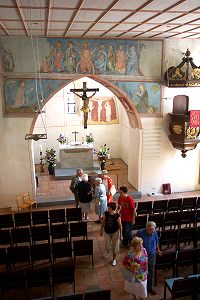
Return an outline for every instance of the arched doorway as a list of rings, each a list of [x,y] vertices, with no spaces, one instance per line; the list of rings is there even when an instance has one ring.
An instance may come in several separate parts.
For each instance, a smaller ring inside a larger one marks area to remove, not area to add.
[[[122,137],[121,144],[126,146],[123,150],[125,156],[127,156],[126,161],[127,165],[131,167],[128,169],[129,177],[129,182],[138,190],[140,190],[140,155],[141,147],[140,149],[141,141],[141,121],[134,104],[131,101],[126,94],[111,82],[106,79],[93,75],[89,75],[86,77],[97,82],[95,83],[100,83],[110,91],[116,96],[123,107],[129,121],[126,130],[126,137]],[[73,78],[66,82],[66,86],[73,82],[76,82],[77,80],[84,79],[85,76],[77,76]],[[34,128],[38,115],[33,120],[31,128],[32,132]],[[52,100],[52,94],[44,103],[45,106],[51,98]],[[134,147],[131,145],[134,140]],[[86,86],[91,87],[90,84]]]

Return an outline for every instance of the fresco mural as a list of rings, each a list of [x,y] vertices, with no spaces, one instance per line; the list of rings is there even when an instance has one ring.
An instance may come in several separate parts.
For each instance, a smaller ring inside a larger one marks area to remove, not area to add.
[[[96,98],[94,97],[90,99],[90,111],[88,119],[88,124],[94,125],[97,124],[114,124],[119,123],[117,112],[116,110],[115,97],[104,97]]]
[[[37,71],[43,73],[78,74],[100,74],[108,76],[138,76],[148,78],[161,78],[162,46],[162,41],[134,40],[110,40],[90,39],[44,38],[37,39],[28,37],[1,37],[0,42],[0,50],[1,62],[4,72],[13,72],[20,73],[33,72]],[[34,58],[34,53],[38,53],[37,57]]]
[[[134,103],[139,114],[160,114],[161,112],[161,91],[160,84],[159,84],[155,82],[122,82],[116,81],[112,83],[114,84],[124,91],[128,96]]]
[[[20,115],[34,114],[32,113],[40,108],[40,103],[43,99],[45,101],[64,85],[68,82],[65,80],[49,80],[45,79],[41,80],[29,79],[7,79],[4,84],[4,111],[5,115]]]

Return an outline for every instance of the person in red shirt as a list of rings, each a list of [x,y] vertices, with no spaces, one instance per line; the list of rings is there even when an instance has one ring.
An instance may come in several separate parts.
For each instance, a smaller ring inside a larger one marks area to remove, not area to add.
[[[120,194],[120,195],[118,199],[118,204],[117,211],[120,211],[121,215],[122,227],[122,238],[123,236],[122,242],[122,246],[127,247],[131,244],[132,238],[132,225],[135,221],[135,213],[136,215],[135,208],[135,204],[134,200],[131,196],[127,194],[128,190],[128,188],[124,186],[123,186],[119,188]]]
[[[102,170],[102,174],[101,176],[102,182],[105,186],[106,187],[107,203],[113,202],[113,198],[111,194],[111,188],[113,185],[111,177],[108,176],[108,171],[106,170]]]

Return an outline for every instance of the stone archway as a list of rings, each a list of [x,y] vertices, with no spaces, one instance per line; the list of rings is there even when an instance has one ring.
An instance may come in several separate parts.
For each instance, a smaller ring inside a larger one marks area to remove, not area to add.
[[[142,138],[141,131],[142,127],[140,118],[138,113],[134,104],[124,92],[110,81],[106,79],[96,75],[82,75],[80,76],[75,76],[70,78],[66,80],[66,84],[62,85],[59,90],[55,91],[50,96],[43,104],[46,105],[53,95],[60,90],[65,86],[72,82],[76,81],[84,77],[89,78],[101,84],[113,93],[117,97],[119,101],[122,105],[127,115],[129,123],[128,135],[130,138],[125,141],[126,145],[127,145],[125,151],[127,151],[128,178],[128,181],[138,190],[140,190],[140,182],[141,150],[141,146]],[[32,133],[38,116],[35,116],[32,121],[31,130]],[[135,144],[132,143],[134,139]],[[129,148],[132,151],[128,151]],[[134,149],[137,148],[137,150]]]

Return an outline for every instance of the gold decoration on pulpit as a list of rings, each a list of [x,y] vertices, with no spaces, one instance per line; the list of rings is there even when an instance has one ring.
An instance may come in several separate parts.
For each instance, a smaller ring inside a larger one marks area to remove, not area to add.
[[[173,130],[177,135],[178,133],[178,135],[182,133],[182,130],[181,125],[175,125],[173,126]]]
[[[200,132],[200,131],[199,127],[193,128],[189,127],[186,132],[187,139],[196,139],[198,136]]]

